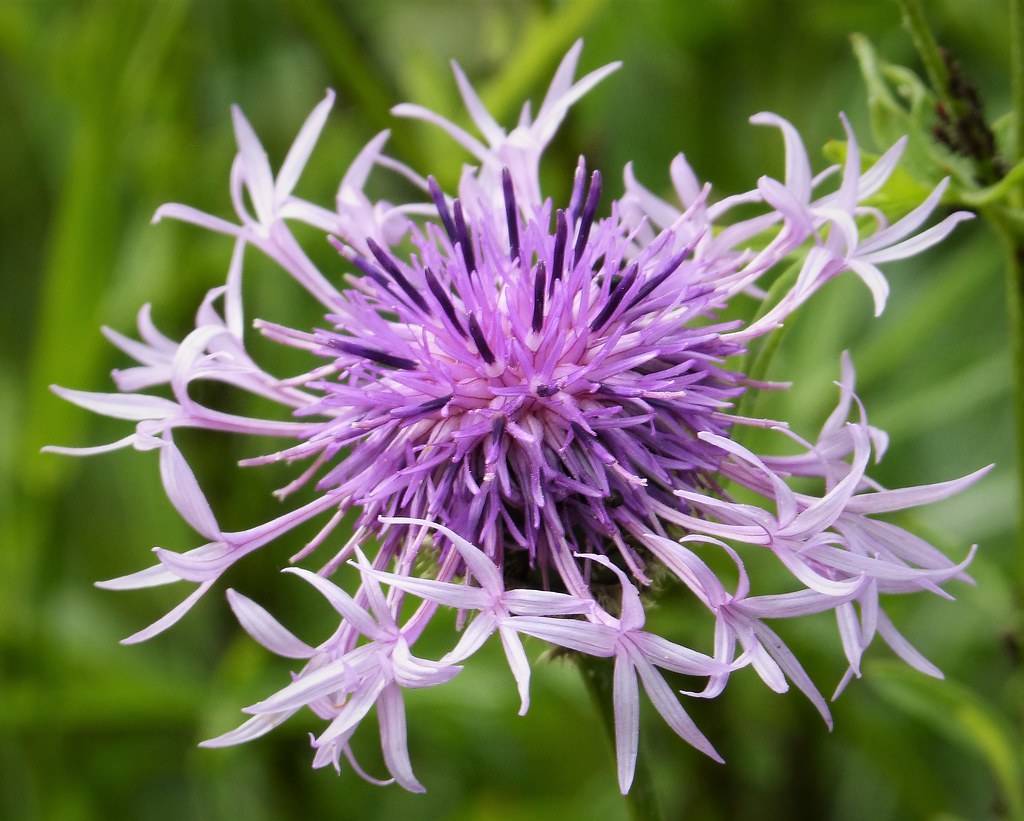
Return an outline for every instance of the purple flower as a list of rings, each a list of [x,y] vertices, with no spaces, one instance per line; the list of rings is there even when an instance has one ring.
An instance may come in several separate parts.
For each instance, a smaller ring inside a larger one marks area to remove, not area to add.
[[[834,610],[851,677],[876,633],[918,670],[937,673],[884,616],[879,596],[923,591],[948,596],[939,585],[963,575],[974,551],[958,564],[912,534],[872,516],[943,499],[979,479],[984,470],[950,483],[887,491],[865,473],[885,453],[886,434],[852,415],[853,365],[843,356],[839,403],[812,444],[778,421],[740,417],[732,411],[744,392],[761,388],[741,371],[747,343],[772,331],[832,278],[850,270],[868,285],[881,312],[889,288],[877,265],[928,249],[970,214],[957,213],[918,233],[942,196],[943,183],[918,207],[892,225],[868,202],[894,170],[905,143],[899,142],[865,171],[848,121],[846,165],[815,175],[795,128],[775,114],[758,114],[752,122],[780,129],[787,150],[784,180],[762,177],[753,190],[715,201],[680,154],[669,167],[681,208],[654,195],[625,168],[625,196],[606,204],[602,175],[579,158],[569,201],[560,207],[540,190],[539,159],[572,104],[618,68],[617,63],[574,79],[581,43],[565,56],[535,117],[527,104],[515,127],[507,131],[487,112],[457,65],[456,82],[482,140],[424,108],[404,103],[393,111],[439,125],[473,157],[454,194],[382,152],[388,132],[378,134],[354,160],[330,209],[292,194],[332,106],[332,92],[312,111],[276,175],[252,127],[236,107],[232,112],[238,151],[229,179],[236,223],[174,203],[156,211],[234,238],[225,285],[210,290],[196,314],[195,328],[178,343],[156,330],[147,305],[138,314],[138,341],[107,328],[106,336],[137,364],[114,373],[117,393],[54,389],[61,397],[95,412],[137,423],[134,432],[107,446],[49,449],[82,456],[125,447],[159,451],[160,476],[170,501],[205,543],[185,553],[156,548],[157,565],[101,585],[125,590],[187,581],[196,587],[175,609],[125,641],[142,641],[173,625],[239,560],[307,521],[322,521],[320,531],[291,559],[297,563],[324,546],[333,551],[317,573],[293,569],[330,601],[342,620],[328,639],[314,647],[297,638],[252,600],[231,590],[227,600],[245,630],[269,650],[305,664],[289,685],[248,709],[252,718],[206,747],[256,739],[306,706],[330,723],[314,741],[314,767],[346,761],[362,776],[348,741],[375,706],[385,763],[394,781],[418,792],[407,748],[403,689],[443,685],[493,635],[501,642],[525,713],[529,705],[530,660],[523,635],[606,660],[613,670],[619,786],[629,790],[637,754],[640,686],[672,729],[699,750],[720,761],[657,669],[708,679],[692,696],[714,698],[735,671],[748,665],[775,692],[794,684],[830,723],[826,704],[792,652],[764,621]],[[173,438],[182,427],[279,438],[283,446],[242,464],[304,464],[276,496],[306,495],[305,503],[247,530],[225,532]],[[240,288],[248,248],[270,257],[324,308],[322,327],[295,329],[264,319],[252,324],[266,338],[305,352],[308,369],[286,377],[267,372],[250,356]],[[679,579],[715,622],[708,655],[645,630],[644,587],[666,573]],[[191,384],[214,380],[277,403],[283,411],[269,420],[224,413],[191,398]],[[763,285],[797,254],[804,260],[793,287],[756,322],[722,319],[735,300],[763,297]],[[418,658],[411,649],[441,606],[458,608],[463,631],[440,661]],[[317,268],[290,230],[295,221],[322,231],[347,268],[345,289]],[[768,550],[790,574],[792,589],[753,597],[742,554]],[[773,427],[797,443],[797,455],[757,455],[737,442],[737,426]],[[369,176],[379,166],[396,173],[417,191],[408,203],[375,202],[364,191]],[[740,580],[730,594],[700,553],[727,551]],[[819,480],[818,496],[790,488],[792,475]],[[359,575],[350,595],[336,582],[353,559]],[[738,502],[725,490],[729,484],[750,490],[763,503]],[[353,510],[355,531],[341,540],[337,526]],[[401,616],[408,595],[421,601],[408,620]],[[622,592],[616,607],[603,594],[615,581]],[[823,193],[822,184],[839,169],[838,189]],[[734,218],[735,207],[761,209],[753,217]],[[361,548],[377,543],[372,561]],[[147,392],[167,387],[171,398]]]
[[[638,750],[639,728],[639,702],[638,679],[658,712],[676,734],[719,763],[725,762],[692,721],[655,667],[687,675],[720,677],[728,674],[728,665],[643,630],[645,614],[638,591],[622,571],[605,556],[582,553],[579,558],[596,562],[610,570],[619,579],[622,589],[619,618],[597,607],[589,622],[542,617],[519,617],[514,620],[518,630],[557,645],[590,655],[614,658],[613,697],[619,787],[624,794],[629,791],[633,778]]]
[[[381,520],[387,524],[419,525],[442,533],[454,547],[462,560],[466,579],[474,579],[479,586],[435,580],[426,580],[410,576],[367,570],[367,574],[398,589],[423,599],[463,610],[475,610],[479,613],[464,631],[458,643],[441,661],[452,663],[463,661],[473,655],[492,634],[498,633],[518,688],[521,701],[520,715],[525,715],[529,706],[529,690],[530,668],[521,641],[516,633],[518,626],[514,616],[552,616],[590,613],[595,606],[592,600],[546,590],[505,590],[501,570],[480,550],[449,529],[435,523],[415,519],[391,518]]]

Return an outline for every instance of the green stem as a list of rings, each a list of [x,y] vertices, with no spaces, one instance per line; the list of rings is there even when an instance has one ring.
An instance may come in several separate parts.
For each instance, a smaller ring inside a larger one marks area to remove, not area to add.
[[[1011,162],[1018,160],[1024,155],[1024,0],[1010,0],[1011,64],[1012,107],[1014,116],[1013,127],[1013,138],[1011,148],[1013,154],[1010,158]]]
[[[904,19],[904,23],[910,34],[916,49],[923,63],[933,89],[951,112],[956,110],[956,106],[949,93],[949,72],[931,28],[927,21],[921,0],[899,0]]]
[[[609,738],[614,748],[615,742],[615,727],[613,693],[613,666],[608,659],[577,655],[575,659],[585,684],[600,715]],[[624,798],[633,821],[658,821],[662,818],[658,805],[656,793],[648,761],[642,745],[637,760],[635,774],[631,790]]]
[[[1021,561],[1024,566],[1024,528],[1019,518],[1024,514],[1024,230],[1012,224],[996,209],[981,212],[996,230],[1003,242],[1006,256],[1006,293],[1013,375],[1014,395],[1013,399],[1015,442],[1018,484],[1018,540],[1021,545]],[[1024,587],[1024,567],[1021,567],[1021,583]]]

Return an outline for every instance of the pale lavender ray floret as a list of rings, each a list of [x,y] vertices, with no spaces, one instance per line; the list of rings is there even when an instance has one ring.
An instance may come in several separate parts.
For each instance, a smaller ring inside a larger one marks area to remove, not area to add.
[[[613,697],[619,788],[627,794],[633,780],[639,744],[639,702],[638,679],[657,711],[677,735],[719,763],[725,762],[688,715],[656,667],[691,676],[721,677],[728,674],[730,666],[644,630],[645,612],[638,591],[623,571],[603,555],[581,554],[579,558],[595,562],[612,571],[619,580],[622,590],[620,616],[616,617],[597,607],[588,621],[553,619],[549,617],[516,617],[513,621],[518,630],[557,645],[589,655],[614,658]]]
[[[814,614],[833,609],[851,596],[837,597],[809,589],[764,596],[750,596],[750,582],[745,566],[736,551],[720,540],[710,536],[688,535],[677,541],[650,534],[646,543],[671,572],[687,586],[715,618],[714,647],[716,660],[728,664],[734,658],[737,644],[742,648],[743,657],[765,684],[775,692],[782,693],[788,690],[787,678],[809,699],[831,730],[832,718],[826,702],[800,663],[778,635],[764,623],[762,619],[789,618]],[[709,566],[686,545],[702,543],[716,545],[722,548],[736,564],[738,576],[736,590],[730,594]],[[711,678],[701,697],[713,699],[723,691],[728,679],[728,672]]]
[[[464,630],[458,644],[440,661],[454,664],[464,661],[474,654],[490,636],[497,632],[518,688],[521,702],[520,715],[525,715],[529,707],[530,667],[516,629],[513,616],[550,616],[590,613],[595,605],[592,600],[553,591],[522,589],[507,590],[499,568],[482,551],[446,527],[426,520],[394,517],[381,519],[384,523],[395,525],[405,524],[434,529],[448,538],[464,563],[466,583],[456,583],[438,579],[428,580],[406,575],[369,570],[365,572],[395,588],[429,601],[463,610],[477,611],[477,615]],[[479,586],[467,584],[470,579],[475,580]]]
[[[580,157],[564,204],[543,194],[539,169],[542,154],[572,105],[618,68],[617,62],[575,78],[583,44],[577,42],[562,61],[535,116],[528,103],[511,129],[496,122],[456,64],[455,81],[482,140],[423,107],[403,103],[394,112],[440,126],[474,157],[453,192],[382,152],[389,133],[381,132],[356,156],[327,208],[294,194],[333,103],[332,91],[310,113],[276,174],[252,126],[237,107],[231,110],[238,151],[228,181],[234,221],[172,202],[155,213],[230,236],[234,243],[225,283],[209,291],[180,343],[156,329],[147,305],[138,314],[139,340],[105,328],[106,337],[136,364],[114,372],[115,392],[53,391],[89,411],[136,423],[134,432],[108,445],[47,450],[83,456],[129,447],[158,451],[161,481],[174,508],[206,542],[185,553],[155,547],[157,565],[100,585],[128,590],[185,581],[196,587],[179,605],[125,641],[148,639],[177,622],[236,562],[309,521],[321,526],[291,561],[329,550],[319,572],[292,569],[331,602],[342,620],[324,643],[307,645],[242,593],[228,590],[228,603],[244,629],[270,651],[303,664],[289,685],[246,710],[252,718],[203,746],[224,746],[258,738],[306,707],[329,724],[313,741],[315,766],[348,764],[374,784],[352,755],[349,740],[375,706],[390,780],[420,792],[409,757],[403,689],[444,685],[494,635],[501,642],[525,714],[532,671],[522,635],[606,662],[613,680],[619,787],[630,789],[638,748],[640,685],[674,732],[717,761],[719,756],[685,711],[658,669],[708,679],[692,697],[713,698],[747,665],[775,692],[796,686],[832,726],[827,705],[793,653],[765,622],[834,611],[848,668],[838,690],[860,672],[862,656],[877,634],[913,668],[939,673],[891,624],[879,597],[923,591],[950,598],[941,585],[965,576],[974,549],[958,564],[915,535],[875,516],[943,500],[977,482],[987,468],[951,482],[889,490],[867,474],[888,444],[855,397],[852,361],[843,355],[837,405],[812,443],[782,422],[738,416],[735,403],[748,391],[782,387],[749,379],[743,368],[748,343],[773,331],[833,278],[850,270],[867,284],[881,312],[889,287],[878,266],[931,248],[970,214],[956,213],[922,230],[943,196],[943,182],[914,210],[890,224],[872,201],[894,170],[906,143],[900,140],[867,170],[847,120],[844,166],[815,174],[795,127],[775,114],[758,114],[752,122],[780,129],[786,149],[783,180],[762,177],[753,189],[714,201],[680,153],[669,168],[679,207],[644,187],[627,165],[624,196],[608,201],[602,174]],[[254,528],[226,532],[173,436],[182,427],[281,439],[279,449],[244,459],[242,465],[303,465],[275,496],[305,499]],[[291,328],[267,318],[251,322],[259,333],[308,357],[304,372],[283,377],[261,367],[248,344],[241,275],[250,245],[273,260],[324,309],[318,328]],[[708,656],[645,629],[645,603],[659,577],[709,615],[715,628]],[[192,397],[192,385],[214,381],[276,404],[281,413],[260,419],[221,411]],[[461,633],[438,661],[411,652],[441,606],[458,609]],[[764,550],[778,559],[790,582],[780,591],[758,591],[743,558]],[[755,313],[733,307],[760,296],[795,260],[802,260],[792,285],[758,321],[724,318]],[[737,442],[738,429],[775,428],[800,450],[797,454],[757,454]],[[289,228],[296,221],[321,233],[338,253],[337,270],[320,270]],[[373,198],[370,177],[380,166],[410,183],[413,200],[394,204]],[[722,550],[733,560],[740,579],[731,594],[706,557]],[[338,585],[348,562],[359,571],[349,593]],[[604,596],[609,579],[622,591],[617,610]],[[821,484],[820,492],[796,491],[790,478]],[[732,486],[759,500],[737,502]],[[408,596],[419,602],[405,619]]]
[[[343,628],[314,651],[275,621],[264,609],[236,593],[232,597],[232,606],[246,630],[259,642],[281,656],[311,659],[302,672],[280,691],[243,710],[255,716],[235,731],[204,743],[207,747],[238,743],[264,733],[302,707],[309,707],[331,723],[312,743],[316,751],[314,767],[332,763],[336,768],[343,752],[358,770],[348,746],[349,740],[367,713],[376,705],[385,765],[397,783],[414,792],[424,791],[413,773],[407,746],[405,709],[401,693],[402,688],[425,688],[445,683],[460,672],[460,666],[418,658],[411,653],[410,646],[422,631],[423,619],[414,617],[401,627],[396,622],[396,604],[386,599],[364,555],[358,551],[365,607],[328,579],[299,568],[286,569],[313,585],[343,618]],[[364,637],[367,643],[354,645],[352,637]]]

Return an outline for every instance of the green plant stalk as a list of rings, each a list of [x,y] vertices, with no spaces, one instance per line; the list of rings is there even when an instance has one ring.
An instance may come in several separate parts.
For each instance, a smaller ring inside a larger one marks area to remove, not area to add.
[[[981,216],[994,228],[1003,243],[1006,262],[1006,294],[1014,392],[1013,402],[1016,465],[1018,485],[1017,535],[1021,556],[1020,584],[1024,586],[1024,460],[1024,227],[1010,218],[1008,211],[1021,208],[1023,197],[1016,167],[999,182],[978,193],[975,203]],[[937,43],[925,16],[920,0],[899,0],[907,27],[939,100],[955,111],[955,101],[950,98],[948,73]],[[1020,158],[1024,131],[1024,0],[1010,0],[1011,72],[1014,124],[1013,160]]]
[[[921,0],[898,0],[904,17],[904,23],[910,34],[916,49],[923,63],[930,82],[939,99],[944,103],[951,112],[957,108],[949,93],[949,72],[931,28],[927,22]]]
[[[1018,539],[1021,544],[1021,582],[1024,586],[1024,529],[1021,525],[1021,518],[1024,514],[1024,481],[1021,476],[1024,471],[1024,229],[1008,220],[998,209],[984,209],[981,214],[995,229],[1004,246],[1006,279],[1006,294],[1014,392],[1013,400],[1015,444],[1018,482]]]
[[[1018,161],[1024,154],[1024,0],[1010,0],[1011,60],[1011,83],[1013,122],[1013,138],[1011,148],[1012,154],[1011,161]]]
[[[574,654],[575,660],[587,689],[599,714],[613,748],[615,744],[615,725],[613,699],[613,666],[610,660]],[[630,792],[623,797],[633,821],[658,821],[662,818],[647,756],[641,744],[636,766],[634,779]]]

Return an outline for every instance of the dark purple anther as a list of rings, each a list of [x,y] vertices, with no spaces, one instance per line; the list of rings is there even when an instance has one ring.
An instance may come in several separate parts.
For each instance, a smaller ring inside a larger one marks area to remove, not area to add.
[[[692,248],[686,248],[669,261],[663,269],[652,278],[644,283],[636,295],[627,305],[627,310],[640,303],[665,281],[682,263],[692,255]]]
[[[533,309],[531,327],[536,334],[541,332],[543,325],[545,294],[546,270],[544,262],[540,261],[537,266],[535,273]]]
[[[350,257],[351,262],[365,274],[371,278],[381,286],[387,292],[392,293],[391,289],[391,285],[384,273],[370,261],[361,255],[355,254]]]
[[[495,417],[492,423],[491,430],[491,435],[493,443],[498,443],[504,434],[505,428],[505,415]]]
[[[553,292],[554,285],[555,281],[561,278],[564,268],[564,257],[568,234],[568,226],[565,213],[561,208],[556,212],[556,230],[553,257],[553,261],[550,282],[550,291]]]
[[[557,393],[558,393],[558,387],[550,385],[543,384],[538,386],[535,391],[536,395],[541,398],[547,398]]]
[[[480,327],[474,315],[470,313],[469,320],[469,331],[476,346],[479,354],[488,365],[495,364],[496,358],[488,345]]]
[[[519,242],[518,219],[515,196],[511,175],[507,167],[502,170],[502,182],[510,250],[510,259],[514,261],[520,256]]]
[[[587,243],[594,217],[595,217],[601,194],[602,181],[600,172],[595,170],[591,178],[574,250],[573,267],[579,262]]]
[[[591,331],[597,331],[609,320],[635,282],[638,272],[638,263],[634,262],[609,296],[607,301],[602,309],[589,326]]]
[[[459,335],[465,338],[466,334],[459,319],[454,306],[451,301],[447,292],[438,281],[430,268],[424,268],[424,275],[429,289],[439,304],[445,314]]]
[[[434,177],[430,176],[427,180],[429,192],[432,198],[445,230],[449,238],[453,245],[457,242],[455,227],[444,194],[437,183]]]
[[[570,223],[574,225],[579,215],[583,200],[584,189],[586,178],[586,165],[584,157],[580,156],[574,176],[573,186],[567,213]]]
[[[454,222],[457,241],[460,247],[466,267],[468,273],[473,273],[476,269],[474,253],[472,245],[460,201],[456,199],[453,206],[454,212]]]
[[[430,311],[428,305],[420,292],[408,281],[389,254],[372,239],[368,238],[366,242],[370,250],[384,269],[420,310],[429,315]]]
[[[418,367],[415,361],[384,352],[377,349],[341,339],[334,338],[328,341],[328,346],[348,354],[366,359],[401,370],[414,370]]]
[[[408,408],[401,408],[393,409],[390,413],[391,416],[401,418],[411,417],[434,412],[443,408],[452,400],[454,394],[449,394],[444,396],[436,398]]]

